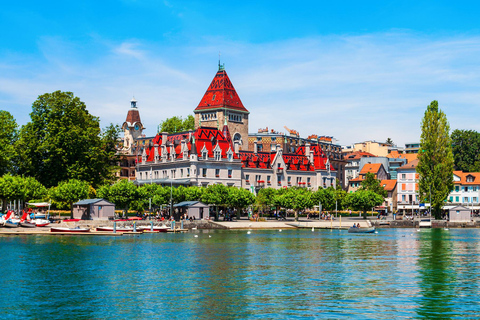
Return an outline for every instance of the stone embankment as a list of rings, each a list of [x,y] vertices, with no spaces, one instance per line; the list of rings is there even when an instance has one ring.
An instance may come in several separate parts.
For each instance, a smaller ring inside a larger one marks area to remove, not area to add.
[[[378,228],[418,228],[420,220],[397,220],[393,221],[377,220],[371,220],[372,225]],[[480,224],[476,221],[464,222],[452,222],[445,220],[432,220],[432,228],[475,228],[480,227]]]

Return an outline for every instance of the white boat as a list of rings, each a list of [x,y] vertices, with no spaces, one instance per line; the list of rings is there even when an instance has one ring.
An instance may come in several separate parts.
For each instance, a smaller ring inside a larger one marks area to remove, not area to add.
[[[44,227],[49,225],[50,223],[50,221],[45,219],[36,219],[31,221],[35,223],[37,227]]]
[[[170,228],[166,226],[162,225],[164,226],[139,226],[137,227],[137,231],[141,231],[160,232],[167,232]]]
[[[133,232],[134,230],[134,228],[130,226],[125,226],[123,227],[116,227],[116,232]],[[100,226],[96,228],[96,231],[109,232],[113,232],[114,228],[109,226]]]
[[[419,223],[419,228],[431,228],[432,226],[432,222],[430,218],[425,218],[427,219],[421,219]]]

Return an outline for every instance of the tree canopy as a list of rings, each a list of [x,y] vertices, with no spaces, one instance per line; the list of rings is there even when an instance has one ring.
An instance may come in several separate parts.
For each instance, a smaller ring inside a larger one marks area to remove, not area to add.
[[[382,196],[370,190],[360,189],[355,192],[347,194],[345,200],[345,204],[352,209],[362,211],[365,219],[366,217],[366,212],[371,209],[383,203],[384,199]]]
[[[480,171],[480,133],[473,130],[459,130],[457,129],[452,132],[451,136],[452,142],[452,153],[453,153],[455,169],[460,170],[466,172],[476,172]]]
[[[418,155],[418,164],[416,170],[419,175],[419,192],[418,190],[419,201],[429,201],[431,194],[431,202],[432,212],[436,218],[440,218],[444,202],[450,192],[453,188],[453,160],[452,145],[449,130],[449,125],[445,114],[438,107],[438,101],[432,101],[425,112],[422,122],[422,130],[420,142],[420,149]]]
[[[194,118],[192,115],[188,115],[184,120],[182,117],[173,116],[175,117],[168,118],[161,122],[159,126],[159,132],[164,132],[173,133],[186,131],[195,129],[194,128]]]
[[[14,145],[18,137],[18,127],[16,122],[12,115],[8,111],[0,110],[0,122],[2,125],[0,128],[0,176],[1,176],[7,173],[13,173],[14,169],[14,163],[13,161],[16,153]]]
[[[366,175],[365,180],[362,181],[361,184],[362,189],[372,191],[378,194],[384,198],[387,197],[388,193],[383,187],[378,179],[376,179],[374,174],[370,172],[369,171]]]
[[[85,104],[71,92],[56,91],[39,96],[32,106],[31,121],[21,128],[16,147],[18,154],[18,169],[20,174],[34,177],[44,185],[48,187],[54,186],[63,181],[74,179],[86,181],[96,187],[108,181],[112,181],[114,176],[115,152],[115,144],[118,136],[119,128],[112,125],[102,132],[99,126],[99,119],[88,112]]]

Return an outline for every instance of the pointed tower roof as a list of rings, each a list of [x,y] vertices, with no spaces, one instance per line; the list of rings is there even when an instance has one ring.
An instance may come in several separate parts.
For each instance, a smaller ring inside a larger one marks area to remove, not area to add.
[[[141,125],[141,121],[139,111],[136,105],[137,102],[134,97],[131,101],[131,107],[128,112],[127,115],[124,125],[128,125],[126,126],[131,127],[134,126],[137,122],[140,126]],[[141,126],[142,128],[144,127],[142,126]]]
[[[225,70],[221,65],[219,69],[207,90],[196,109],[193,111],[196,113],[203,110],[223,108],[239,112],[250,113],[243,105]]]

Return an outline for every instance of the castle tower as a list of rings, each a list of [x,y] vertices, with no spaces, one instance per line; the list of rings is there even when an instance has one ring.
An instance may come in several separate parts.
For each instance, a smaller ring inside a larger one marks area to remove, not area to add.
[[[128,111],[126,119],[122,126],[122,130],[124,131],[124,150],[127,151],[131,151],[134,143],[134,140],[138,138],[142,135],[144,128],[141,122],[140,117],[139,111],[136,106],[137,102],[134,97],[131,101],[131,107]],[[132,153],[128,152],[126,153]]]
[[[240,150],[248,150],[248,121],[249,111],[244,107],[223,66],[219,64],[219,69],[199,104],[194,111],[195,117],[195,129],[201,127],[214,127],[221,130],[225,122],[232,137],[232,141],[240,141]]]

